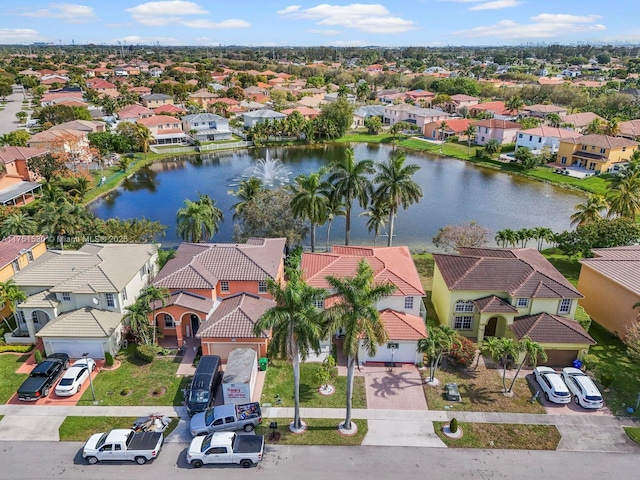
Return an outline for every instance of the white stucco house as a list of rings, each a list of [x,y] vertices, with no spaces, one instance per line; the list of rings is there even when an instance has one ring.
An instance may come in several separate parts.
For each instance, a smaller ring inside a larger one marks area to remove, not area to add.
[[[229,127],[229,121],[222,116],[210,113],[203,113],[188,115],[182,117],[183,130],[191,135],[192,130],[193,132],[194,140],[205,141],[209,141],[228,140],[232,138],[232,133]]]
[[[561,139],[576,138],[583,135],[580,134],[582,133],[560,128],[543,126],[517,132],[516,139],[516,150],[519,148],[526,148],[534,152],[539,152],[545,147],[549,147],[551,153],[557,153]]]
[[[141,291],[150,283],[156,272],[157,246],[146,244],[90,244],[76,251],[50,250],[15,274],[13,278],[17,286],[27,295],[27,299],[17,305],[16,312],[18,327],[32,343],[41,338],[47,354],[66,353],[73,358],[78,358],[87,352],[91,358],[104,358],[106,351],[115,356],[120,347],[122,338],[122,321],[126,307],[134,303]]]

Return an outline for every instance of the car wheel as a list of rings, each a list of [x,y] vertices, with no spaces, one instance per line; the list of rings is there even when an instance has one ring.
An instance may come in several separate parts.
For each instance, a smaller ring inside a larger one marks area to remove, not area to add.
[[[203,463],[201,460],[194,460],[191,464],[194,468],[198,468],[202,467]]]
[[[91,369],[92,372],[95,371],[96,365],[97,364],[93,363]]]
[[[578,395],[574,396],[574,400],[575,404],[579,406],[580,405],[578,396],[576,396]]]
[[[253,462],[247,459],[240,461],[240,465],[244,468],[248,468],[252,466],[253,466]]]
[[[50,388],[46,387],[44,388],[42,393],[43,397],[47,397],[49,394],[49,389]]]
[[[142,456],[137,456],[139,457],[135,457],[135,461],[140,465],[144,465],[147,461],[147,459],[146,458]]]
[[[98,463],[98,461],[97,457],[93,456],[90,456],[86,458],[86,459],[88,463],[93,465]]]
[[[254,426],[251,424],[246,424],[243,428],[244,431],[246,432],[250,432],[254,430]]]
[[[544,398],[545,398],[547,402],[550,402],[550,398],[548,394],[548,393],[545,392],[544,394]]]
[[[81,389],[82,386],[80,384],[77,388],[77,389],[76,393],[80,393]]]
[[[69,362],[68,360],[64,362],[64,368],[65,370],[69,368]]]

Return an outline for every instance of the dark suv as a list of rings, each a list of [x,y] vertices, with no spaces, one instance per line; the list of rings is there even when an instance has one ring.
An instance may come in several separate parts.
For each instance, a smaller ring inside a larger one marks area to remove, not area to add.
[[[18,389],[18,399],[24,401],[35,401],[40,398],[48,396],[51,389],[64,370],[69,364],[69,357],[65,354],[54,354],[49,356],[41,363],[34,367],[29,376]]]

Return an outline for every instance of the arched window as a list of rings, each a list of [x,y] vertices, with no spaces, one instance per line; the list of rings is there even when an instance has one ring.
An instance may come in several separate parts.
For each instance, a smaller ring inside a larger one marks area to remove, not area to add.
[[[163,313],[164,326],[167,328],[174,328],[175,326],[175,322],[173,316],[168,313]]]

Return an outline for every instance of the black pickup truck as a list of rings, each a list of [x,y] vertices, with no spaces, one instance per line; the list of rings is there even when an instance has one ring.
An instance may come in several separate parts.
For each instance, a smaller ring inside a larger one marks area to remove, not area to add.
[[[29,376],[18,389],[18,399],[24,401],[35,401],[48,395],[53,385],[62,373],[69,365],[69,357],[64,354],[55,354],[49,356],[32,370]]]

